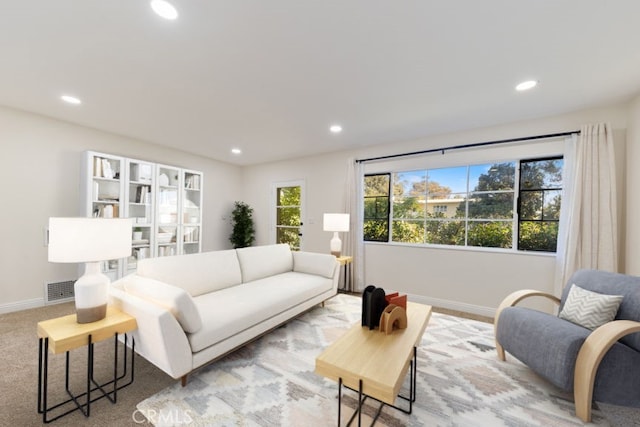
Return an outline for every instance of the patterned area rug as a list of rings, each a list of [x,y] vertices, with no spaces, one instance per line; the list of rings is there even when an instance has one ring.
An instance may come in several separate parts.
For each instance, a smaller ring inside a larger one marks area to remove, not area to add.
[[[318,307],[258,340],[190,376],[188,385],[183,388],[179,382],[138,404],[138,411],[156,426],[336,426],[338,409],[337,384],[314,374],[316,356],[353,324],[360,321],[360,298],[341,294],[326,302],[325,308]],[[525,366],[510,356],[505,363],[498,361],[494,348],[492,324],[433,313],[418,351],[417,398],[410,416],[385,406],[376,426],[579,426],[584,424],[575,417],[572,399],[534,374]],[[343,395],[343,426],[357,405],[357,394],[346,390]],[[364,410],[363,425],[369,425],[379,406],[376,402],[367,400]],[[592,425],[610,425],[601,412],[594,409]],[[395,404],[404,407],[408,402],[398,399]],[[408,395],[408,380],[401,394]]]

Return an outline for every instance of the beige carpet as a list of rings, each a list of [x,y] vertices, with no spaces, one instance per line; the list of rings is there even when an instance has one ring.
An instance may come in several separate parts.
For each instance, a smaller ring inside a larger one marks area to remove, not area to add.
[[[36,330],[36,322],[73,313],[74,309],[72,302],[13,313],[0,315],[0,345],[4,367],[0,376],[0,391],[2,409],[0,413],[0,426],[35,426],[42,425],[42,416],[37,413],[38,341]],[[135,358],[135,380],[133,384],[118,392],[118,401],[115,406],[103,398],[91,405],[91,416],[87,419],[78,411],[49,424],[56,427],[69,426],[136,426],[133,416],[137,403],[174,383],[173,379],[139,356]],[[49,393],[50,399],[66,399],[64,392],[64,355],[50,356],[50,382]],[[95,359],[96,378],[112,376],[113,358],[113,341],[110,340],[96,344]],[[72,381],[72,390],[82,391],[86,370],[86,352],[80,350],[71,353],[72,377],[78,378],[76,389]]]

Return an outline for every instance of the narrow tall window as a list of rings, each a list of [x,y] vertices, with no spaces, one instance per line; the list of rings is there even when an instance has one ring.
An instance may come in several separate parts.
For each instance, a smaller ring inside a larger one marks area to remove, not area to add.
[[[390,189],[390,174],[384,174],[366,175],[364,178],[364,240],[386,242],[389,240],[389,211]]]
[[[525,160],[521,161],[520,178],[520,187],[518,209],[519,214],[518,229],[518,250],[556,252],[560,212],[562,187],[563,157],[545,159]]]
[[[300,250],[302,233],[301,229],[302,225],[302,219],[301,186],[278,186],[276,189],[276,243],[288,243],[292,250]]]

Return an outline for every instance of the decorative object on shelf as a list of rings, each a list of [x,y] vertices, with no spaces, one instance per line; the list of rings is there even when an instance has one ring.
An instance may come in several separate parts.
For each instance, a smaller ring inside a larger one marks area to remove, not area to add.
[[[48,257],[49,262],[62,263],[85,263],[85,274],[76,281],[74,287],[77,323],[90,323],[104,318],[106,314],[108,295],[109,278],[101,272],[100,266],[102,261],[111,260],[126,257],[131,254],[132,234],[132,219],[73,218],[49,218],[49,234]]]
[[[382,314],[380,320],[380,332],[383,332],[387,335],[391,334],[394,328],[401,329],[407,329],[407,318],[406,309],[393,304],[389,304],[385,309]]]
[[[234,210],[232,212],[232,222],[233,228],[232,233],[229,239],[235,249],[251,246],[255,239],[255,234],[253,218],[252,217],[253,209],[243,202],[236,201]]]
[[[333,237],[330,242],[330,252],[337,257],[340,257],[342,243],[338,234],[340,232],[349,232],[349,222],[350,218],[349,214],[339,213],[325,213],[323,217],[323,230],[334,232]]]
[[[385,290],[371,285],[365,288],[362,295],[362,326],[366,326],[372,329],[378,327],[381,316],[387,304],[385,298]]]
[[[169,179],[167,175],[163,173],[158,176],[158,184],[161,186],[168,186],[169,184]]]
[[[133,233],[132,237],[133,241],[141,241],[142,239],[142,229],[139,227],[135,227],[133,231]]]

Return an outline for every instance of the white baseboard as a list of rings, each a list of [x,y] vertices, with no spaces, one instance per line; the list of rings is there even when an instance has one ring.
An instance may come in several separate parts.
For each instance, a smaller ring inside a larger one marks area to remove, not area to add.
[[[36,298],[34,299],[26,300],[4,304],[0,304],[0,314],[8,313],[18,311],[34,308],[40,307],[44,307],[44,298]]]
[[[409,301],[413,301],[424,304],[430,305],[447,309],[465,312],[488,317],[494,317],[496,309],[494,308],[469,304],[461,302],[454,301],[435,298],[419,295],[411,294],[407,294]]]

